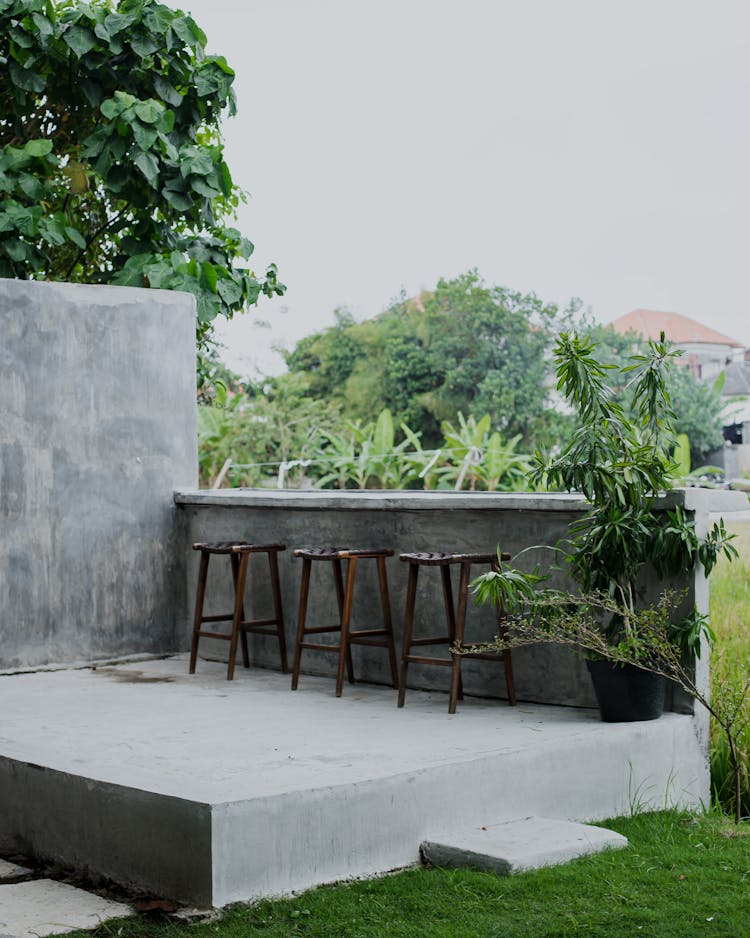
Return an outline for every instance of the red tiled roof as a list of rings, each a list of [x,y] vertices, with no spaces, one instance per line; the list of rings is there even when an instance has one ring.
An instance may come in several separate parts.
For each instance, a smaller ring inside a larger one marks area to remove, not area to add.
[[[663,330],[667,339],[678,344],[696,343],[728,345],[737,348],[744,348],[743,344],[679,313],[640,309],[636,309],[614,320],[611,324],[618,333],[623,334],[629,331],[634,331],[648,339],[658,339]]]

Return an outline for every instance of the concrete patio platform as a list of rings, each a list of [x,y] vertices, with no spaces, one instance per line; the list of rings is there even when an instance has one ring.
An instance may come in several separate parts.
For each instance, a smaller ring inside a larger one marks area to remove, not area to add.
[[[371,875],[419,862],[419,844],[531,814],[564,819],[597,820],[643,806],[663,807],[666,802],[693,805],[708,797],[706,764],[693,717],[671,713],[649,723],[603,724],[592,710],[466,699],[450,717],[445,694],[410,691],[404,710],[397,710],[395,690],[367,684],[346,685],[341,700],[334,697],[332,680],[302,675],[298,692],[289,692],[289,677],[261,669],[239,670],[233,683],[226,682],[224,664],[200,661],[196,676],[188,676],[185,657],[116,666],[0,677],[0,853],[35,856],[113,879],[125,886],[205,906],[288,892],[339,879]]]

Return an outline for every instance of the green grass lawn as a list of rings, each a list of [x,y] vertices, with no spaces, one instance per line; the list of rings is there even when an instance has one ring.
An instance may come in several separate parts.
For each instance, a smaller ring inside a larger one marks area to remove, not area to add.
[[[708,935],[741,938],[750,934],[750,826],[736,827],[718,814],[694,818],[670,811],[618,819],[606,824],[629,838],[630,847],[543,870],[507,877],[478,872],[415,869],[379,879],[318,888],[293,899],[231,907],[220,921],[189,926],[141,917],[102,926],[96,934],[124,938],[236,938],[298,936],[316,938],[412,938],[423,935],[438,938],[528,938],[583,935],[628,938],[639,935],[663,938]]]
[[[710,579],[711,593],[710,622],[718,638],[712,660],[712,678],[715,695],[717,680],[728,681],[740,687],[750,667],[750,523],[727,525],[737,536],[735,542],[740,554],[739,559],[729,563],[722,557]],[[716,798],[731,811],[733,786],[726,739],[717,726],[712,726],[711,755],[712,783]],[[750,780],[748,776],[748,765],[750,761],[750,721],[738,735],[739,748],[742,754],[745,768],[742,787],[742,814],[750,816]],[[750,716],[750,702],[746,702],[745,712]]]

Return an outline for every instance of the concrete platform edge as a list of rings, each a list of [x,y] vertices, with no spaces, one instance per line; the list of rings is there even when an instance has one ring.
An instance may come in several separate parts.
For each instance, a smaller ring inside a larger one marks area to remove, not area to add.
[[[144,892],[205,906],[212,905],[211,807],[205,804],[94,780],[0,756],[0,852],[36,858],[93,877],[111,880],[137,893]]]

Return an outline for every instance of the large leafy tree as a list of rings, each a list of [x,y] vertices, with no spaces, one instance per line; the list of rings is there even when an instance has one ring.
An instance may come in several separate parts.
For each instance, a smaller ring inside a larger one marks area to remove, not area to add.
[[[486,284],[475,270],[451,280],[441,280],[433,291],[414,299],[400,300],[379,316],[358,324],[340,313],[334,326],[302,340],[286,358],[290,372],[306,374],[310,396],[334,400],[348,416],[372,422],[384,407],[389,408],[397,419],[420,431],[425,444],[437,444],[442,438],[441,421],[455,421],[459,412],[479,418],[489,413],[492,425],[511,437],[520,434],[525,446],[549,437],[552,426],[562,420],[548,408],[547,355],[559,325],[571,315],[537,298]]]
[[[0,277],[30,279],[56,279],[185,290],[197,296],[199,335],[204,337],[217,315],[231,316],[264,295],[283,293],[273,264],[260,278],[246,265],[254,246],[230,225],[241,196],[224,159],[220,128],[222,111],[234,114],[233,71],[222,57],[205,54],[206,37],[191,17],[152,0],[89,0],[0,0]]]

